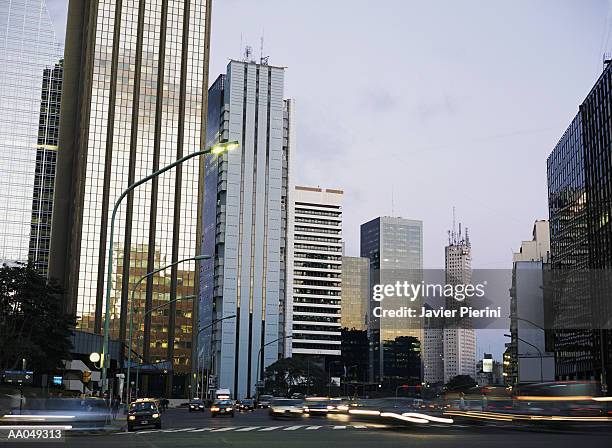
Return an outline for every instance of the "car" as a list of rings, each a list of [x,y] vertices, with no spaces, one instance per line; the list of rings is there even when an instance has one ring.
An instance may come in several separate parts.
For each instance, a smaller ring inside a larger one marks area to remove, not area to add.
[[[327,416],[327,415],[331,409],[332,411],[335,407],[331,405],[329,399],[307,399],[303,405],[303,412],[311,416]]]
[[[138,428],[147,427],[152,427],[157,429],[161,429],[162,425],[161,413],[155,400],[151,399],[139,399],[131,403],[129,407],[127,421],[128,431],[133,431]]]
[[[273,397],[272,395],[260,395],[257,402],[257,407],[262,408],[268,408]]]
[[[269,415],[273,417],[301,417],[304,411],[303,406],[303,400],[299,399],[275,399],[271,401],[269,409]]]
[[[205,410],[205,406],[203,401],[199,399],[194,399],[189,402],[189,412],[195,412],[199,411],[202,412]]]
[[[254,411],[255,407],[255,403],[253,399],[244,399],[236,402],[237,408],[240,411]]]
[[[230,400],[215,400],[212,405],[210,409],[211,413],[211,417],[215,417],[218,415],[231,415],[232,418],[235,414],[235,405],[234,401]]]

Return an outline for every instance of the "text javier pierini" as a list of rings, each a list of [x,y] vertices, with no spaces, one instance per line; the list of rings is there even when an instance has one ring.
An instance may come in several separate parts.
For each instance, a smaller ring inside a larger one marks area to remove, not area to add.
[[[402,307],[394,309],[384,309],[379,306],[372,309],[374,317],[405,318],[421,317],[430,318],[449,318],[460,317],[483,318],[501,318],[501,307],[495,308],[486,307],[479,309],[468,306],[464,306],[454,309],[448,309],[441,307],[434,309],[426,307]]]

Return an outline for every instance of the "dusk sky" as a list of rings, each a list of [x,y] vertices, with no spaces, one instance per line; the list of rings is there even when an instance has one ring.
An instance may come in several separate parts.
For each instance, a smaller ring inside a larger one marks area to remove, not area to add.
[[[286,96],[296,99],[297,143],[294,170],[296,184],[344,189],[344,231],[347,255],[359,255],[359,225],[379,215],[392,215],[424,220],[424,267],[444,268],[444,247],[452,221],[452,206],[456,207],[458,219],[469,228],[475,268],[512,269],[512,254],[524,239],[530,239],[534,219],[547,219],[546,159],[602,70],[602,54],[612,49],[610,6],[606,0],[420,1],[307,0],[218,0],[213,2],[210,83],[224,71],[229,58],[241,59],[241,49],[248,43],[260,57],[260,38],[264,35],[264,53],[272,65],[286,66]],[[47,0],[59,37],[64,33],[67,0]]]

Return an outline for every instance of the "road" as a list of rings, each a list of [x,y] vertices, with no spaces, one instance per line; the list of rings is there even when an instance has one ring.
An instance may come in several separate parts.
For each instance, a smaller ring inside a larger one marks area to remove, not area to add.
[[[163,430],[143,430],[133,433],[120,432],[110,433],[88,433],[68,434],[62,443],[42,442],[30,443],[20,442],[14,446],[22,447],[43,445],[92,448],[125,447],[133,448],[146,447],[174,448],[189,447],[213,447],[296,448],[300,447],[317,448],[338,447],[365,448],[410,447],[463,447],[476,446],[499,447],[561,447],[570,446],[609,447],[612,434],[612,427],[585,428],[581,430],[537,430],[525,428],[500,427],[498,422],[475,424],[460,422],[451,425],[443,424],[415,425],[407,426],[382,424],[374,422],[349,420],[347,416],[305,417],[289,420],[277,420],[270,418],[265,410],[242,414],[237,414],[235,418],[220,416],[213,419],[208,413],[190,413],[184,409],[172,409],[163,414]]]

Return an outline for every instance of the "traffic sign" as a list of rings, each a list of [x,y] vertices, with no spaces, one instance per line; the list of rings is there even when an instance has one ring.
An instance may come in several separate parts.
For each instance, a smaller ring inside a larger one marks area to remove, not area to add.
[[[3,374],[3,378],[5,383],[30,384],[33,382],[33,371],[21,370],[6,370]]]

